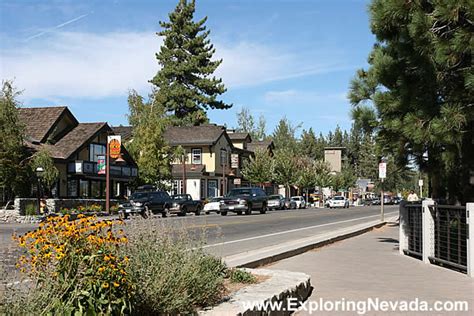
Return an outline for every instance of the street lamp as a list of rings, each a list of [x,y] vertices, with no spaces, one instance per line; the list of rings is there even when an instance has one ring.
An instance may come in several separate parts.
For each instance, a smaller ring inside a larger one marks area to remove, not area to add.
[[[41,183],[41,179],[44,172],[44,168],[42,167],[37,167],[35,170],[36,175],[37,179],[37,214],[40,214],[40,207],[41,209],[40,203],[41,195],[40,197]]]

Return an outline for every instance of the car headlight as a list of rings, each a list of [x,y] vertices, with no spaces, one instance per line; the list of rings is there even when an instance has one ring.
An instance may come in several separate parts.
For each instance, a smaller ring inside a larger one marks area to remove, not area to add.
[[[224,205],[226,203],[224,201],[220,201],[219,203],[220,205]]]
[[[175,202],[171,205],[174,207],[179,207],[179,204]]]
[[[241,205],[245,205],[247,203],[246,200],[239,200],[239,204]]]
[[[134,206],[141,206],[144,204],[140,202],[136,202],[135,201]]]

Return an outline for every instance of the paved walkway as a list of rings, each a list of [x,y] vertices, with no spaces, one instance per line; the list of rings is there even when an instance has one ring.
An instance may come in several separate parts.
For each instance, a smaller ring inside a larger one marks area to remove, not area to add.
[[[425,264],[419,260],[398,253],[398,225],[393,223],[374,231],[275,263],[265,268],[309,273],[314,290],[308,301],[307,305],[328,301],[361,301],[366,302],[369,298],[396,302],[418,300],[432,304],[436,301],[467,301],[469,305],[469,312],[436,312],[432,310],[424,312],[404,312],[403,308],[395,312],[368,311],[363,315],[474,315],[474,278],[470,278],[465,274],[433,265]],[[361,308],[354,312],[328,311],[320,310],[311,314],[315,315],[357,315],[357,311],[364,311],[363,303],[358,302]],[[300,311],[296,315],[309,315],[308,311]],[[328,308],[331,308],[330,303],[326,303]]]

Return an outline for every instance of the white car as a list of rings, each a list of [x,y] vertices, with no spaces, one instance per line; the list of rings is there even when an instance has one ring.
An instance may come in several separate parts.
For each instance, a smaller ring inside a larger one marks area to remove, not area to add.
[[[214,197],[209,200],[209,202],[204,205],[204,211],[206,214],[210,214],[210,212],[213,212],[220,213],[222,197]]]
[[[303,209],[301,208],[306,208],[306,203],[305,199],[301,196],[294,196],[290,198],[292,199],[290,200],[295,201],[296,205],[296,208]]]
[[[329,208],[349,208],[349,200],[342,196],[334,196],[333,198],[329,200]]]

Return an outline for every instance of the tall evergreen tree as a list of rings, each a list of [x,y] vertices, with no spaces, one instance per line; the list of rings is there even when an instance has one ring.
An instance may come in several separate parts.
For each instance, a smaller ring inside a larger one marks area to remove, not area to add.
[[[295,126],[285,117],[280,120],[274,131],[272,136],[274,144],[276,149],[283,149],[288,150],[294,154],[298,150],[297,145],[297,140],[295,135],[296,131],[300,128],[301,124]]]
[[[306,156],[312,159],[319,159],[320,155],[318,146],[316,137],[312,128],[311,127],[308,131],[304,130],[303,130],[301,135],[301,139],[299,143],[300,150],[299,151],[302,155]]]
[[[218,96],[224,93],[226,89],[221,79],[212,76],[223,60],[212,60],[215,49],[208,38],[210,31],[205,28],[206,17],[197,22],[193,21],[195,10],[195,1],[180,0],[174,11],[170,13],[168,22],[159,22],[163,29],[157,34],[163,37],[163,44],[159,52],[156,56],[161,68],[151,82],[156,88],[156,98],[162,105],[167,113],[172,113],[176,119],[174,123],[180,125],[197,125],[207,122],[206,109],[227,109],[233,106],[218,100]]]
[[[368,118],[359,122],[376,122],[377,140],[383,152],[393,154],[397,165],[401,167],[414,162],[422,172],[429,173],[431,197],[436,198],[448,197],[452,202],[465,202],[474,197],[474,187],[470,180],[470,174],[474,168],[474,147],[471,142],[474,137],[474,80],[472,64],[472,52],[473,8],[471,0],[447,1],[421,1],[373,0],[370,6],[371,26],[372,31],[376,36],[377,42],[369,56],[369,69],[359,70],[351,85],[349,96],[351,102],[359,109],[356,115]],[[366,104],[373,104],[375,109],[372,115]],[[374,113],[377,119],[373,121]]]

